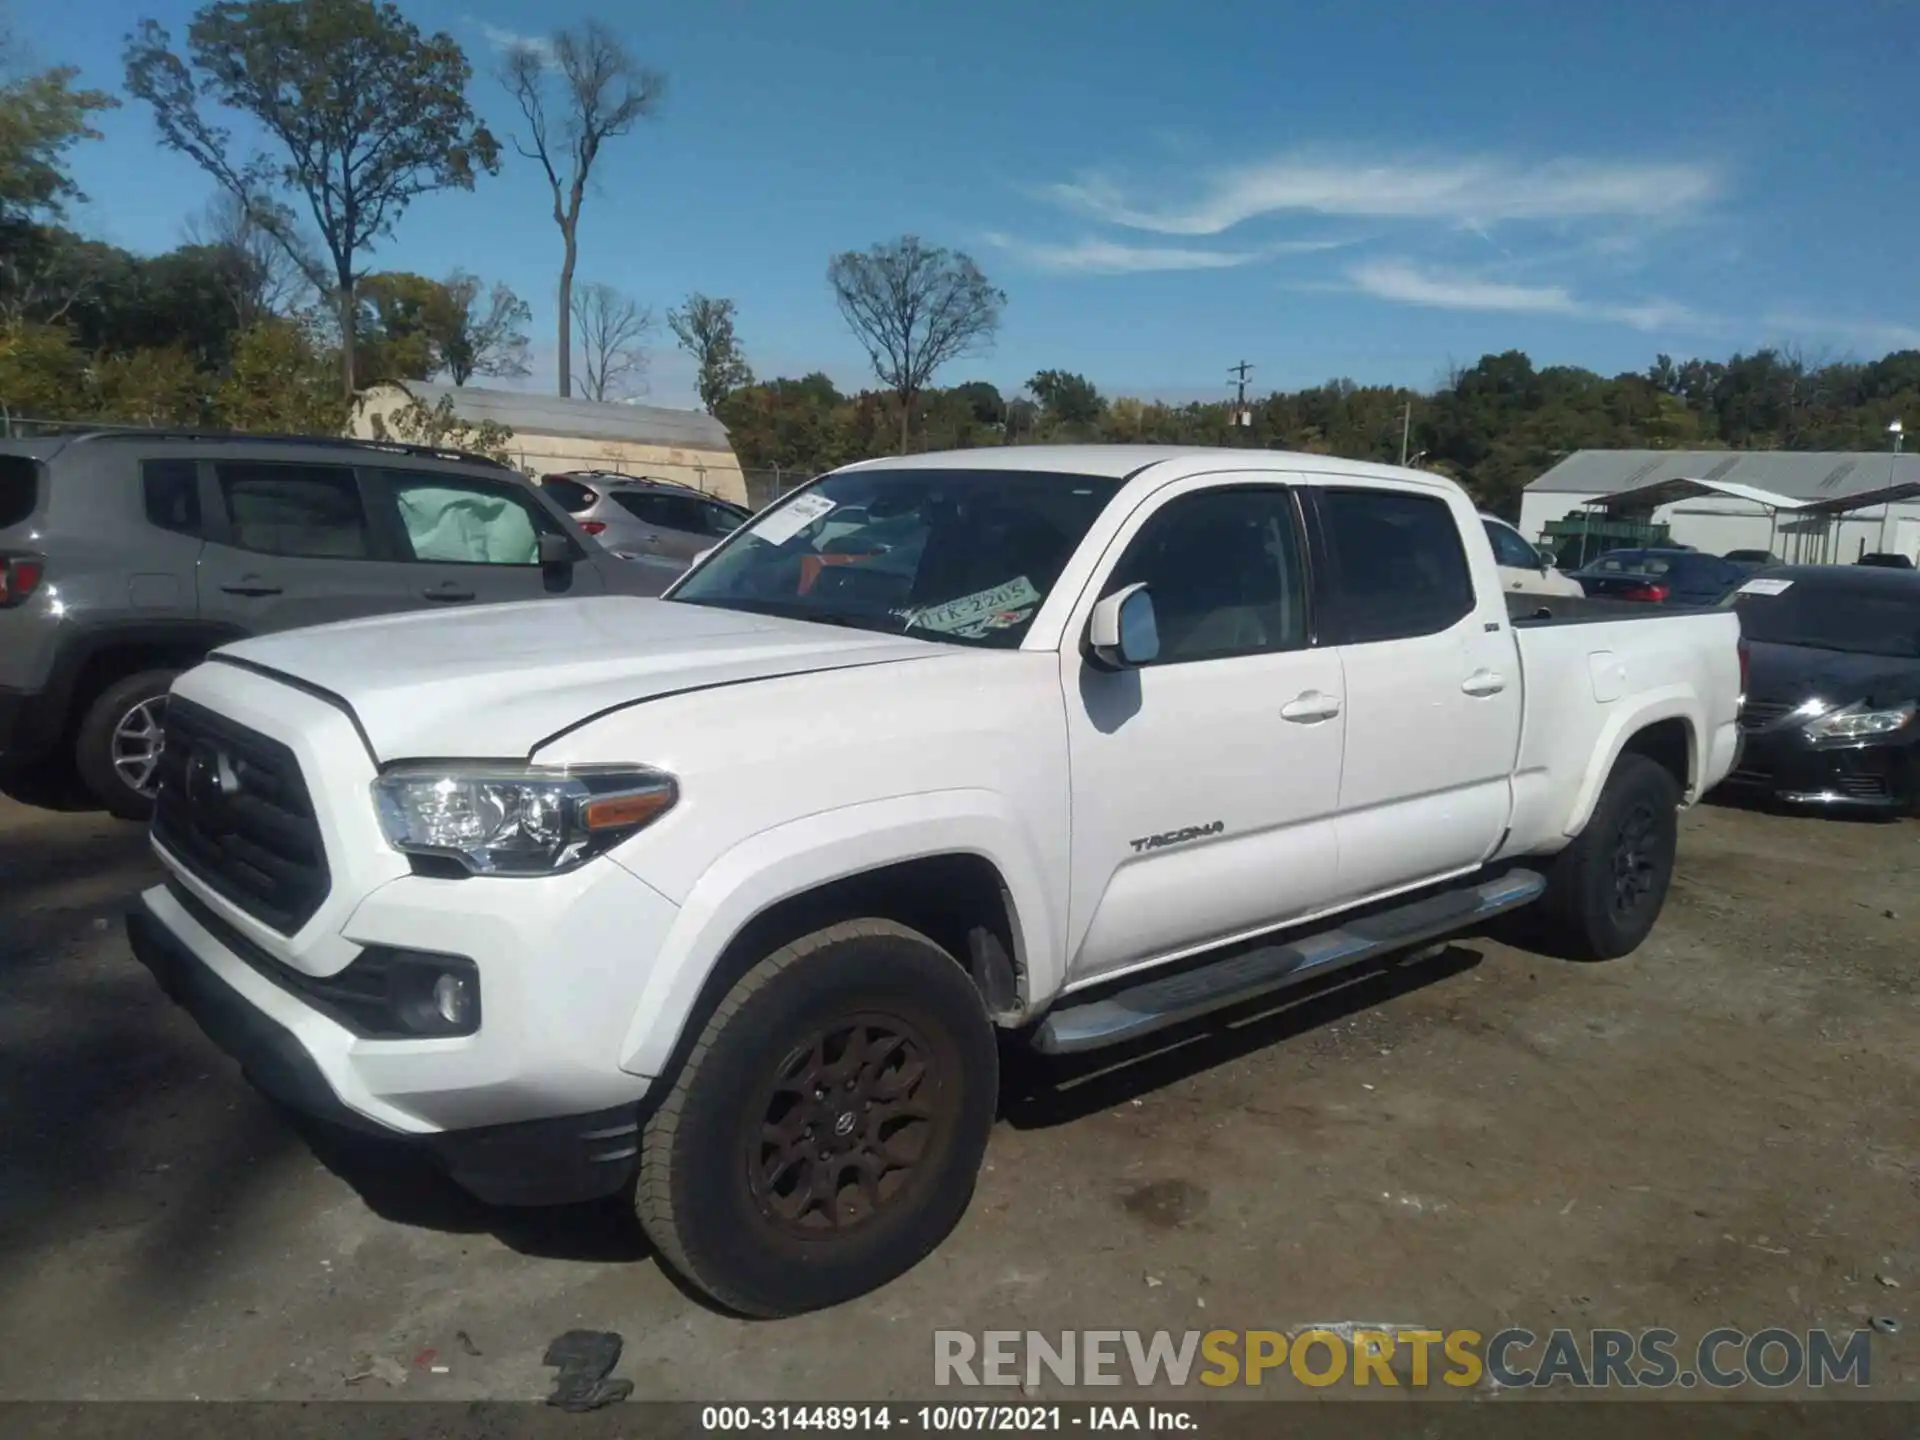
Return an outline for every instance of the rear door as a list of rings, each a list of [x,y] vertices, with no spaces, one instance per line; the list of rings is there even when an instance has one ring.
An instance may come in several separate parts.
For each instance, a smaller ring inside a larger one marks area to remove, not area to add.
[[[1512,775],[1521,728],[1521,683],[1503,595],[1497,588],[1478,594],[1461,531],[1480,519],[1460,496],[1343,480],[1311,492],[1317,520],[1318,605],[1327,638],[1338,645],[1345,685],[1345,753],[1339,799],[1339,895],[1351,901],[1422,883],[1478,865],[1494,851],[1510,819]]]
[[[225,458],[204,463],[203,547],[197,584],[201,616],[255,634],[411,608],[409,565],[401,563],[372,519],[360,477],[352,465]]]
[[[501,603],[604,592],[600,573],[530,485],[511,479],[494,480],[444,472],[395,466],[373,472],[369,489],[376,523],[389,529],[391,547],[405,557],[410,606],[455,606],[474,603]],[[567,566],[542,567],[538,554],[539,539],[546,534],[566,537],[575,562]]]
[[[645,552],[688,565],[702,551],[709,549],[741,522],[729,516],[722,507],[696,495],[633,489],[615,489],[608,498],[642,523],[635,547]]]
[[[1070,635],[1082,636],[1096,598],[1137,582],[1147,584],[1159,624],[1160,652],[1155,663],[1115,673],[1094,665],[1076,640],[1061,649],[1062,681],[1070,735],[1073,854],[1069,923],[1078,939],[1069,976],[1075,982],[1118,972],[1179,949],[1273,928],[1325,904],[1336,875],[1335,815],[1342,767],[1342,685],[1338,653],[1314,644],[1305,547],[1292,490],[1270,472],[1182,481],[1148,501],[1115,542],[1120,557],[1079,603]]]

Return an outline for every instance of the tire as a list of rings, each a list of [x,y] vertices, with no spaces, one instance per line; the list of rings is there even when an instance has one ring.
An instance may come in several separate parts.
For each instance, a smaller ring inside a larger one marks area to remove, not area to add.
[[[168,669],[144,671],[111,684],[89,707],[77,731],[74,753],[76,771],[85,789],[113,816],[143,822],[152,814],[152,791],[136,782],[143,778],[150,788],[160,747],[158,728],[169,690],[179,671]]]
[[[726,994],[644,1129],[635,1207],[650,1241],[672,1269],[718,1303],[746,1316],[776,1317],[823,1308],[869,1292],[909,1270],[945,1240],[968,1206],[998,1106],[998,1057],[995,1033],[975,984],[955,960],[926,937],[889,921],[865,919],[835,924],[786,946],[758,962]],[[865,1036],[865,1062],[852,1061],[850,1034]]]
[[[1670,886],[1676,850],[1680,787],[1666,769],[1646,756],[1629,753],[1618,758],[1584,830],[1552,860],[1546,893],[1536,910],[1540,934],[1549,950],[1578,960],[1620,959],[1638,948],[1657,920]]]

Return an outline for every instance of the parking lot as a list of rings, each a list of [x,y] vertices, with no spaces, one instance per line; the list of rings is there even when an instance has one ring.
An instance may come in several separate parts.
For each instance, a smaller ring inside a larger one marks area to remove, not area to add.
[[[1920,824],[1854,824],[1706,806],[1685,817],[1676,887],[1652,940],[1627,961],[1579,967],[1474,938],[1428,960],[1186,1035],[1096,1073],[1011,1066],[986,1176],[962,1227],[928,1263],[867,1300],[794,1321],[754,1325],[717,1314],[675,1287],[620,1206],[517,1214],[478,1206],[402,1155],[301,1132],[251,1090],[129,958],[119,915],[154,870],[141,831],[94,814],[41,811],[0,799],[0,1398],[516,1398],[544,1394],[546,1341],[576,1325],[620,1331],[638,1398],[876,1398],[930,1393],[934,1329],[1275,1328],[1339,1320],[1470,1327],[1858,1328],[1878,1316],[1904,1324],[1873,1339],[1874,1392],[1920,1394],[1920,1025],[1915,976],[1920,957]]]

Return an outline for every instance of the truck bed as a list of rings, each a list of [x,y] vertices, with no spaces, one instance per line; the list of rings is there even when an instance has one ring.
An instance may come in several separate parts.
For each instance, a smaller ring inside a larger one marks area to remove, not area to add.
[[[1602,598],[1531,594],[1508,591],[1505,596],[1510,621],[1516,629],[1523,629],[1711,613],[1716,607],[1664,604]]]

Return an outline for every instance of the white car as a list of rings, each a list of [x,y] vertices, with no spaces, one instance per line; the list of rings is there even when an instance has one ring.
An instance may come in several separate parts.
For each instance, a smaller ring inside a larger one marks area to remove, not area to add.
[[[1486,537],[1493,550],[1503,588],[1511,593],[1568,597],[1584,597],[1584,590],[1580,583],[1556,569],[1550,555],[1531,544],[1513,527],[1498,518],[1482,514],[1480,518]]]
[[[1013,447],[865,462],[822,476],[724,541],[663,597],[559,600],[357,621],[239,642],[182,676],[173,691],[152,842],[168,873],[129,920],[136,953],[263,1090],[315,1116],[423,1144],[474,1193],[497,1202],[550,1202],[632,1190],[657,1251],[693,1284],[741,1313],[784,1315],[849,1299],[905,1271],[938,1245],[966,1208],[997,1112],[997,1028],[1055,1054],[1118,1044],[1310,976],[1398,952],[1532,904],[1550,947],[1593,958],[1632,952],[1659,916],[1674,861],[1676,815],[1733,767],[1743,661],[1732,611],[1511,616],[1485,529],[1462,490],[1436,476],[1303,454],[1135,447]],[[868,547],[861,527],[815,542],[843,510],[888,529]]]

